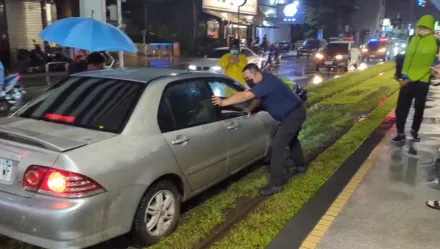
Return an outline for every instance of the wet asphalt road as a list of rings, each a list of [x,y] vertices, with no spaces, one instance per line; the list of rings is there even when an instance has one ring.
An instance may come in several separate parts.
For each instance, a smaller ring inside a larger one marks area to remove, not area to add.
[[[310,85],[319,84],[328,79],[342,75],[345,73],[340,69],[331,70],[323,69],[317,72],[312,58],[301,58],[291,57],[289,58],[282,59],[280,64],[272,69],[272,73],[276,74],[276,75],[290,79],[296,82],[300,87],[306,87]],[[67,76],[65,73],[51,73],[49,77],[44,74],[28,75],[22,75],[21,81],[27,92],[25,96],[25,102],[29,101],[48,86]],[[372,62],[368,66],[378,63],[376,62]]]

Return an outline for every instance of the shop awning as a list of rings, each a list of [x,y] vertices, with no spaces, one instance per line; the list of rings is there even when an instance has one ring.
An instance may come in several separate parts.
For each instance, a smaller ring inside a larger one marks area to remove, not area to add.
[[[220,11],[216,11],[212,10],[204,9],[204,12],[208,14],[229,22],[237,24],[248,25],[252,25],[253,16],[245,15],[240,15],[240,18],[239,18],[237,13],[224,12]]]

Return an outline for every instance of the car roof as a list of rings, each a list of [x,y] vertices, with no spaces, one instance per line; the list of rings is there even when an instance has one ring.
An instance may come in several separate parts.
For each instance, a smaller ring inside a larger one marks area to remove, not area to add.
[[[164,77],[175,76],[183,74],[190,74],[191,72],[184,70],[165,68],[141,67],[143,68],[127,68],[113,69],[109,69],[94,71],[90,71],[73,74],[72,76],[88,77],[105,78],[125,80],[132,81],[144,82],[146,83],[150,81],[155,79]]]

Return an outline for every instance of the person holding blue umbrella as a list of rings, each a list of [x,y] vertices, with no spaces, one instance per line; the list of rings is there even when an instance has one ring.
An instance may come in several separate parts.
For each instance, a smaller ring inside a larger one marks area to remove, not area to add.
[[[72,17],[63,19],[57,21],[45,28],[39,35],[44,41],[56,43],[61,46],[82,49],[92,52],[103,51],[119,51],[133,53],[137,53],[137,48],[133,41],[123,32],[116,27],[110,24],[102,22],[92,18]]]

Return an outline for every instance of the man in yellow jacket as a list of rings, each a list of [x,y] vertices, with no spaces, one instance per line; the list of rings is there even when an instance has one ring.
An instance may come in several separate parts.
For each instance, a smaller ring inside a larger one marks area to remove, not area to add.
[[[235,40],[230,47],[230,52],[222,56],[219,61],[219,65],[224,71],[225,75],[230,77],[244,86],[246,86],[246,83],[242,75],[242,71],[244,67],[248,64],[246,56],[240,53],[240,48],[239,44]],[[226,89],[226,97],[231,96],[233,92],[232,89]]]

